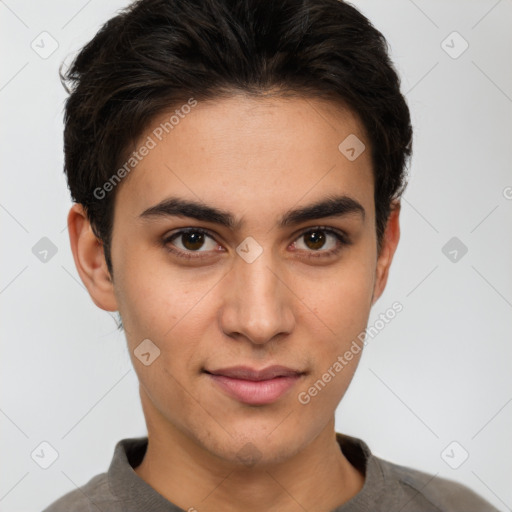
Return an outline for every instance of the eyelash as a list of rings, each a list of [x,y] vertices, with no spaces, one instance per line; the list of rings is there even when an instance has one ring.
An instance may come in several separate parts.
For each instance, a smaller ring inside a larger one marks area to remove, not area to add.
[[[338,254],[345,246],[351,245],[351,242],[345,233],[325,226],[314,226],[301,233],[294,241],[314,231],[321,231],[334,236],[338,241],[336,248],[328,251],[322,251],[321,249],[317,251],[307,251],[307,258],[320,258],[331,257]],[[208,251],[190,251],[186,252],[169,246],[172,241],[184,234],[191,233],[198,233],[203,234],[213,239],[216,239],[211,232],[201,228],[185,228],[166,237],[162,240],[162,245],[171,253],[181,258],[188,259],[204,258],[209,256],[200,253]]]

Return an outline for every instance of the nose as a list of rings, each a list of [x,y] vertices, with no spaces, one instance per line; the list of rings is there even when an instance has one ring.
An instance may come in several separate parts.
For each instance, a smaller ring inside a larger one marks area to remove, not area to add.
[[[295,323],[295,317],[293,311],[293,294],[286,282],[284,276],[272,261],[270,251],[264,251],[255,261],[249,263],[238,256],[233,267],[224,281],[223,302],[219,315],[219,323],[224,333],[231,337],[245,338],[255,345],[262,345],[274,340],[281,335],[290,334],[293,330]]]

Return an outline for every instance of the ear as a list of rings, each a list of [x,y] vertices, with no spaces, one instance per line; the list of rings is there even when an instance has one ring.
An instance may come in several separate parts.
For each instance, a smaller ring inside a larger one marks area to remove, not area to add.
[[[392,260],[396,250],[400,237],[400,227],[399,222],[400,206],[400,202],[394,202],[391,207],[391,210],[383,236],[381,249],[377,259],[376,272],[373,297],[372,298],[372,306],[382,294],[386,285]]]
[[[107,311],[118,311],[117,302],[114,293],[113,283],[106,262],[102,243],[95,235],[85,212],[84,207],[80,204],[74,204],[71,208],[68,215],[68,228],[71,247],[76,267],[82,281],[86,287],[94,303],[100,308]]]

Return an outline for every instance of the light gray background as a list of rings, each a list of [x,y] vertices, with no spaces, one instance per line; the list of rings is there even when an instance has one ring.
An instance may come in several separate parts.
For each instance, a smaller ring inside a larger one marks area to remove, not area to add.
[[[366,0],[355,3],[388,38],[411,110],[415,129],[415,148],[409,187],[403,200],[401,241],[384,297],[375,305],[370,324],[396,300],[405,309],[368,344],[356,377],[337,412],[337,430],[363,438],[378,456],[467,484],[504,512],[512,508],[512,344],[512,187],[512,94],[512,0],[450,1]],[[113,316],[96,308],[79,280],[70,251],[65,217],[71,204],[62,170],[62,111],[65,94],[57,75],[59,63],[73,54],[126,2],[74,1],[25,2],[0,0],[0,27],[2,54],[0,82],[2,183],[0,194],[0,218],[3,235],[0,291],[2,350],[0,417],[1,439],[0,511],[37,511],[108,467],[115,443],[122,438],[146,434],[136,381],[122,334],[117,332]],[[30,454],[45,440],[58,452],[58,459],[47,469],[40,468]],[[59,251],[44,264],[31,251],[42,237],[48,237]],[[441,249],[454,236],[468,247],[468,253],[453,263]],[[32,41],[40,53],[51,49],[51,41],[44,31],[58,42],[58,49],[45,59],[31,48]],[[461,460],[465,449],[470,457],[456,470],[448,466]],[[454,31],[470,44],[468,49],[455,59],[464,42]],[[444,458],[440,455],[453,440],[459,444],[449,448]]]

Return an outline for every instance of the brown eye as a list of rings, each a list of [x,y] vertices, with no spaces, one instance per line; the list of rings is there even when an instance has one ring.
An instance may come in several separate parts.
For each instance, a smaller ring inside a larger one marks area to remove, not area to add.
[[[321,249],[325,243],[326,239],[325,234],[321,231],[312,231],[303,235],[305,244],[308,248],[316,250]]]
[[[195,252],[199,256],[205,256],[205,253],[212,252],[219,247],[214,238],[206,232],[197,228],[191,228],[189,229],[181,230],[164,238],[163,241],[163,245],[173,252],[186,256],[192,256]]]
[[[348,235],[344,232],[338,229],[321,226],[317,226],[302,233],[291,245],[293,251],[298,253],[298,255],[311,259],[326,258],[331,258],[337,255],[345,247],[351,245],[351,241]]]
[[[338,248],[346,242],[345,238],[340,234],[330,229],[315,228],[303,233],[302,233],[294,243],[294,248],[308,252],[330,253],[334,252]]]
[[[192,250],[192,251],[200,249],[204,245],[205,236],[203,233],[197,232],[189,232],[181,234],[182,245],[188,250]]]

